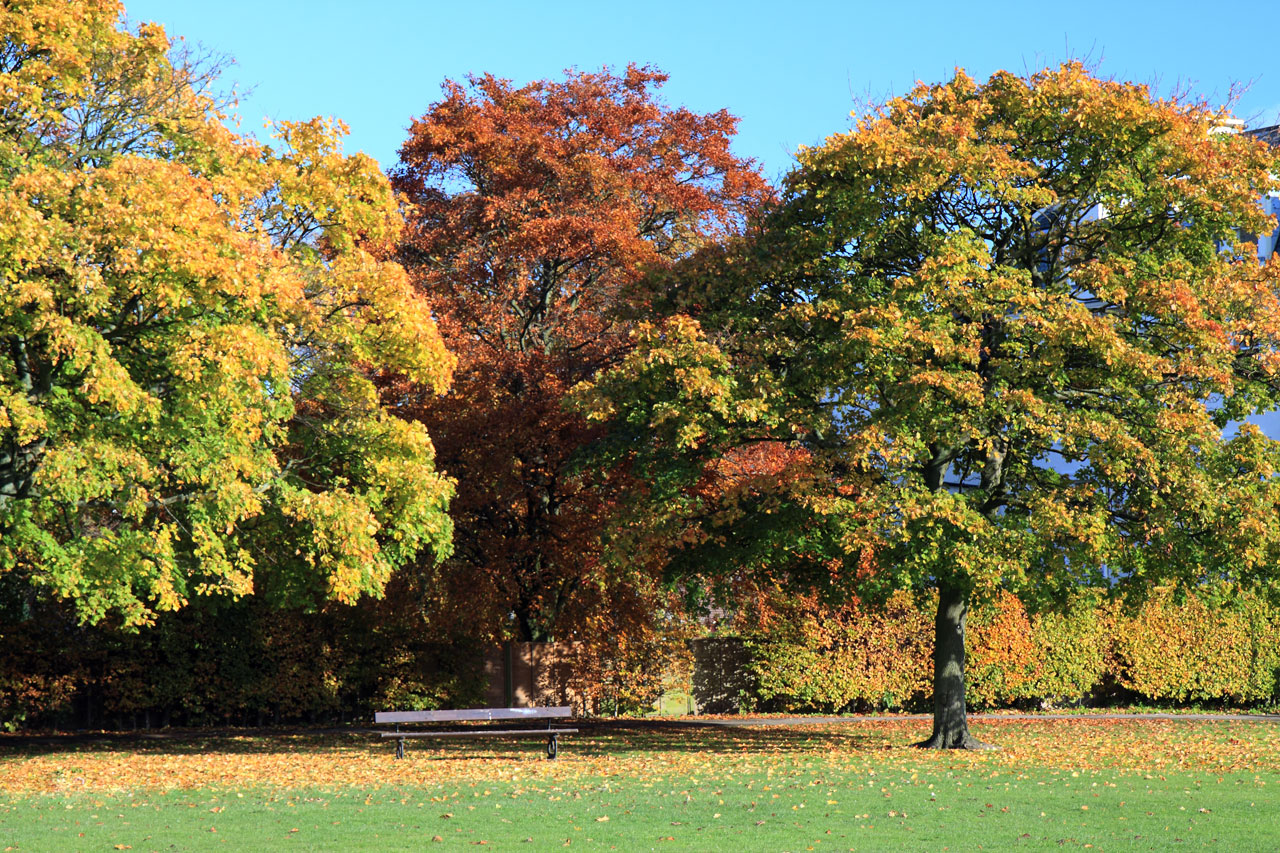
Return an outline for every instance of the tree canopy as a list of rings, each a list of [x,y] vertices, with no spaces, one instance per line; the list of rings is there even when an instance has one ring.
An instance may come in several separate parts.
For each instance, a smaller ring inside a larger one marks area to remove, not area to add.
[[[446,388],[452,365],[425,303],[385,252],[402,225],[390,186],[369,157],[341,154],[342,123],[324,120],[280,123],[269,147],[229,131],[213,93],[213,68],[177,51],[156,25],[125,31],[113,0],[17,0],[0,10],[0,259],[5,281],[0,298],[0,570],[8,581],[29,584],[75,601],[87,621],[113,614],[126,624],[146,623],[156,611],[181,607],[194,595],[267,591],[294,601],[378,594],[393,568],[421,552],[448,553],[450,482],[434,470],[432,446],[422,426],[396,417],[379,403],[370,370],[395,370],[438,392]]]
[[[920,86],[859,118],[855,128],[801,153],[780,202],[749,239],[706,253],[653,283],[656,303],[677,316],[641,327],[635,351],[577,395],[589,418],[611,425],[610,464],[629,458],[650,484],[643,510],[685,544],[675,559],[686,565],[755,568],[840,590],[937,589],[934,733],[927,746],[975,746],[964,718],[964,624],[969,601],[1004,588],[1044,601],[1085,583],[1176,581],[1188,586],[1221,579],[1273,584],[1280,530],[1277,444],[1248,424],[1224,432],[1228,423],[1276,406],[1280,363],[1280,265],[1261,265],[1236,235],[1274,229],[1257,200],[1276,189],[1276,158],[1263,142],[1224,130],[1224,112],[1193,101],[1157,97],[1143,86],[1097,78],[1076,62],[1025,77],[1001,72],[981,84],[960,71],[947,83]],[[711,499],[690,485],[714,479],[726,453],[771,446],[790,450],[785,475],[742,479]]]
[[[1276,229],[1257,201],[1280,193],[1277,150],[1239,130],[1226,109],[1097,76],[1075,61],[1036,73],[924,84],[859,116],[853,129],[801,152],[779,195],[730,147],[737,119],[664,104],[662,72],[636,65],[519,85],[487,74],[453,82],[413,125],[388,180],[368,156],[343,154],[340,120],[278,122],[264,143],[230,129],[231,99],[218,94],[218,64],[175,46],[157,25],[127,29],[116,0],[14,0],[0,7],[0,618],[47,624],[29,637],[102,636],[145,624],[196,649],[224,625],[267,624],[266,607],[195,607],[153,623],[203,596],[247,596],[296,607],[271,630],[277,640],[323,603],[392,594],[329,624],[358,655],[391,652],[386,695],[435,702],[398,664],[441,640],[588,640],[591,676],[604,682],[601,649],[646,692],[662,679],[652,660],[683,637],[668,619],[679,592],[786,591],[799,612],[844,614],[828,635],[849,634],[877,600],[934,607],[934,747],[977,747],[966,722],[965,637],[970,604],[1079,605],[1081,588],[1280,591],[1280,446],[1247,421],[1280,405],[1280,255],[1260,264],[1248,236]]]
[[[519,85],[488,75],[445,84],[443,98],[412,124],[392,181],[414,207],[399,253],[421,293],[430,300],[448,346],[459,358],[453,389],[442,398],[390,383],[387,399],[400,401],[427,425],[440,447],[442,466],[460,480],[454,510],[458,533],[456,556],[429,582],[439,613],[457,607],[467,620],[527,640],[543,640],[595,625],[585,636],[607,637],[611,620],[653,617],[655,587],[642,570],[616,578],[601,561],[598,540],[621,484],[613,472],[594,477],[574,470],[573,457],[593,433],[589,423],[562,403],[567,390],[618,359],[629,343],[621,310],[634,298],[638,277],[732,233],[769,190],[751,163],[735,157],[728,148],[737,120],[723,111],[705,115],[667,106],[657,96],[666,75],[633,65],[624,72],[569,72],[564,79]]]

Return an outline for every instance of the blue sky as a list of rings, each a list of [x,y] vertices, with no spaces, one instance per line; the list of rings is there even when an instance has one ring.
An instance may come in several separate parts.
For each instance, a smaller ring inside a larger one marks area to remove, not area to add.
[[[453,2],[229,0],[124,0],[131,21],[159,21],[168,32],[236,59],[226,78],[252,93],[241,102],[242,131],[260,131],[264,118],[301,119],[332,114],[352,126],[348,150],[365,150],[385,167],[392,164],[409,122],[438,97],[442,80],[488,71],[520,82],[558,76],[566,68],[624,67],[628,62],[651,63],[672,75],[664,91],[667,101],[705,112],[725,108],[741,119],[738,152],[758,159],[771,178],[787,171],[795,148],[848,128],[850,111],[859,103],[903,92],[917,80],[935,81],[949,77],[956,65],[983,79],[997,69],[1028,71],[1072,57],[1096,60],[1101,74],[1159,84],[1164,91],[1182,83],[1218,104],[1236,82],[1252,83],[1236,110],[1254,126],[1276,123],[1280,108],[1280,68],[1266,38],[1276,19],[1265,4],[1237,5],[1232,16],[1208,14],[1203,4],[1179,2],[968,3],[744,2]]]

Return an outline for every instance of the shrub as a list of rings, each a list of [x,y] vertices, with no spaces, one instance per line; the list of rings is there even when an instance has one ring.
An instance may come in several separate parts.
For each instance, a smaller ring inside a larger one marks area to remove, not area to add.
[[[1270,700],[1276,696],[1277,670],[1280,665],[1280,613],[1254,594],[1232,595],[1209,587],[1197,594],[1177,595],[1173,589],[1158,588],[1135,614],[1113,608],[1115,673],[1119,684],[1153,701],[1218,701],[1246,703]]]
[[[1037,703],[1080,703],[1106,684],[1115,684],[1154,702],[1214,701],[1248,705],[1280,699],[1280,610],[1258,595],[1208,588],[1178,598],[1171,589],[1158,589],[1131,613],[1114,603],[1102,603],[1102,590],[1083,590],[1061,611],[1031,614],[1008,592],[973,608],[969,617],[967,671],[970,705],[975,708]],[[746,643],[750,656],[746,669],[755,704],[777,711],[830,711],[917,706],[929,696],[932,647],[931,596],[913,597],[900,591],[882,608],[852,604],[834,609],[810,601]]]
[[[968,647],[966,651],[966,669],[969,704],[973,707],[994,707],[1029,698],[1044,660],[1043,648],[1035,636],[1032,625],[1023,606],[1016,597],[1003,591],[992,601],[974,607],[969,615]]]
[[[855,708],[900,708],[919,701],[928,694],[931,678],[932,623],[908,592],[898,592],[881,608],[852,603],[840,608],[814,607],[798,621],[782,625],[776,633],[749,641],[752,658],[749,668],[761,704],[781,710],[818,710],[831,712]]]
[[[1079,703],[1104,681],[1110,656],[1110,623],[1098,604],[1098,596],[1091,591],[1083,591],[1061,612],[1050,611],[1036,614],[1031,618],[1032,635],[1039,651],[1037,670],[1023,698],[1058,703]]]

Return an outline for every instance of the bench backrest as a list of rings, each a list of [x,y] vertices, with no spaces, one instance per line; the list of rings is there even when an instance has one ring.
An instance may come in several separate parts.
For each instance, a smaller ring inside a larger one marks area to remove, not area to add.
[[[572,706],[550,707],[469,709],[465,710],[409,711],[375,712],[375,722],[379,724],[472,721],[564,718],[572,716]]]

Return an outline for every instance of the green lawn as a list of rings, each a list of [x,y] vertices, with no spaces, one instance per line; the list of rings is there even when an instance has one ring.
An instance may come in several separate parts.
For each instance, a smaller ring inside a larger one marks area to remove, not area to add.
[[[555,763],[542,760],[526,741],[413,748],[404,762],[393,762],[385,746],[357,737],[191,739],[156,744],[52,744],[6,750],[0,761],[0,782],[48,777],[57,792],[13,791],[0,800],[0,848],[8,850],[411,850],[485,845],[526,850],[578,847],[627,850],[1059,850],[1161,850],[1186,847],[1233,851],[1280,850],[1280,755],[1274,723],[1061,724],[985,725],[979,735],[1009,745],[998,753],[971,755],[921,753],[904,745],[917,732],[895,724],[730,732],[684,729],[602,730],[565,743],[565,751]],[[297,762],[321,772],[326,762],[340,783],[283,787],[262,782],[165,787],[144,776],[168,765],[183,771],[223,763],[251,768],[262,775]],[[117,769],[118,784],[76,791],[77,779],[92,778],[97,762]],[[1145,744],[1150,767],[1133,767]],[[396,780],[379,786],[378,775]]]

